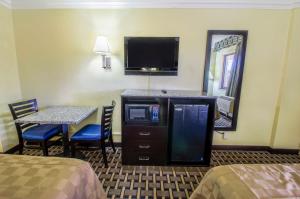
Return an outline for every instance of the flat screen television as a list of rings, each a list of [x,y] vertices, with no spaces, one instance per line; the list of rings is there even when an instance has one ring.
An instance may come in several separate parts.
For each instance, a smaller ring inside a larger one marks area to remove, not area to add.
[[[157,75],[176,76],[178,69],[178,61],[179,41],[179,37],[125,37],[124,41],[124,45],[125,49],[124,53],[125,75]]]

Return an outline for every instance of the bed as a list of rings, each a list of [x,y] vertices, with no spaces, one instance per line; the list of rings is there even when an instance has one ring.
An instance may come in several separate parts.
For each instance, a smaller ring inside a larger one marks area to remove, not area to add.
[[[245,199],[262,198],[300,198],[300,164],[274,164],[266,165],[268,164],[258,165],[253,164],[251,165],[231,165],[215,167],[209,170],[202,180],[199,185],[191,196],[191,199],[220,199],[218,198],[227,199],[236,199],[241,198]]]
[[[0,154],[0,199],[28,199],[26,198],[35,199],[105,199],[106,195],[95,173],[88,163],[80,160],[67,158],[51,157],[39,157],[20,155],[12,155]]]

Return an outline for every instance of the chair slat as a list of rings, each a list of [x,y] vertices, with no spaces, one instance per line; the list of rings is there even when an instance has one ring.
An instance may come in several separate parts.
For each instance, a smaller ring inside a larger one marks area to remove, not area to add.
[[[108,117],[112,116],[113,113],[108,113],[103,115],[105,116],[103,117]]]
[[[105,128],[106,126],[110,126],[111,124],[111,122],[105,122],[104,124]]]
[[[106,128],[110,128],[111,127],[110,123],[109,125],[105,125],[102,127]]]
[[[35,125],[37,124],[31,123],[27,123],[25,124],[20,124],[20,127],[23,129],[34,126]]]
[[[110,122],[112,119],[112,117],[109,117],[104,119],[105,121],[106,122]]]
[[[112,128],[109,126],[108,127],[104,127],[103,129],[105,133],[106,132],[110,130]]]
[[[36,104],[36,99],[32,99],[30,100],[24,101],[11,104],[13,107],[20,106],[22,105],[31,103]]]
[[[29,104],[27,104],[19,106],[15,106],[13,107],[15,111],[18,111],[31,108],[35,105],[32,103]]]
[[[105,110],[105,113],[112,113],[113,111],[113,109],[109,109],[111,110]]]
[[[30,112],[22,115],[17,116],[16,119],[18,119],[32,114],[36,112]]]
[[[18,117],[22,115],[29,114],[31,114],[37,112],[37,111],[33,106],[33,108],[20,111],[16,112],[15,113],[17,117],[18,115]]]
[[[109,127],[105,128],[104,127],[104,132],[108,132],[112,129]]]

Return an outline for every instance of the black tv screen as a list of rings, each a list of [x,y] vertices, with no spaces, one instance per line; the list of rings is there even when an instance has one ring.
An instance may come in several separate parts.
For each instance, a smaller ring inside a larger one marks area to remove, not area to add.
[[[130,75],[135,75],[139,74],[144,75],[177,75],[178,65],[179,37],[125,37],[125,74]]]

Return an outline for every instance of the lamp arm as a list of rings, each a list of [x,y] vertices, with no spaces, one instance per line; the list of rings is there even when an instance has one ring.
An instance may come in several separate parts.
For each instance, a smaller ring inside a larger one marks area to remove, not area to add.
[[[104,55],[102,55],[102,65],[104,69],[111,69],[111,65],[110,56]]]
[[[106,63],[106,55],[102,55],[102,64],[103,68],[107,69],[105,68],[107,68]]]

